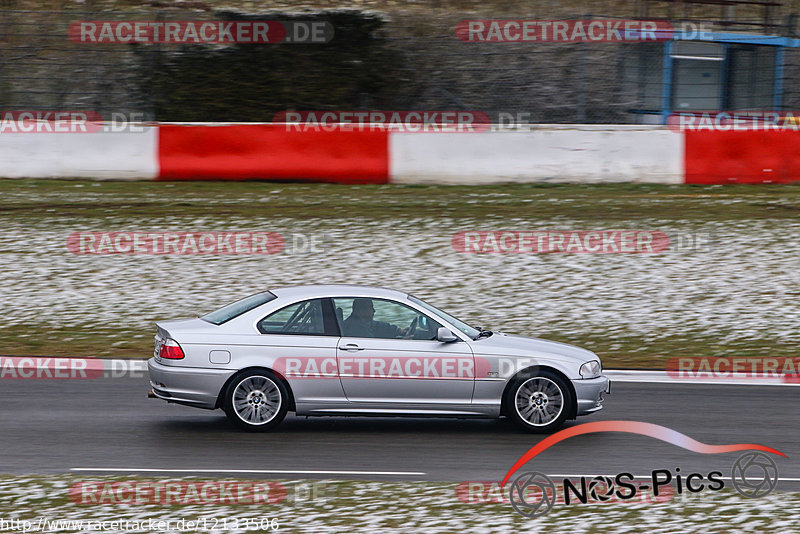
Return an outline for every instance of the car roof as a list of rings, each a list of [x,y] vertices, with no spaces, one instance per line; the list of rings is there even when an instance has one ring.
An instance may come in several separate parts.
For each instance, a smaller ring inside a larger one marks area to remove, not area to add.
[[[318,297],[334,297],[338,296],[347,297],[368,297],[383,298],[404,299],[408,297],[407,293],[392,289],[374,286],[370,286],[347,284],[316,284],[314,285],[307,285],[291,286],[272,289],[270,290],[277,298]]]

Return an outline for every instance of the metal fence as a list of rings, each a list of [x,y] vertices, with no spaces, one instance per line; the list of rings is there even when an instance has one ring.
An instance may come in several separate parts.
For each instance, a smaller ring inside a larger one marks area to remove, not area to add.
[[[0,10],[0,110],[90,110],[107,116],[113,113],[136,113],[148,120],[205,120],[264,121],[287,109],[479,110],[496,119],[517,115],[532,123],[632,123],[657,121],[666,106],[679,108],[683,99],[696,108],[743,109],[799,109],[800,95],[794,82],[800,73],[797,49],[764,46],[727,53],[710,77],[689,61],[681,62],[680,54],[664,52],[665,43],[534,43],[472,44],[459,41],[452,30],[440,35],[413,31],[413,22],[388,21],[362,41],[347,41],[347,32],[339,32],[329,45],[234,45],[84,44],[68,39],[69,23],[81,20],[212,20],[217,14],[205,11],[150,8],[122,13],[76,11]],[[664,84],[673,84],[678,76],[686,77],[680,88],[665,93]],[[776,70],[776,61],[783,59],[783,67]]]

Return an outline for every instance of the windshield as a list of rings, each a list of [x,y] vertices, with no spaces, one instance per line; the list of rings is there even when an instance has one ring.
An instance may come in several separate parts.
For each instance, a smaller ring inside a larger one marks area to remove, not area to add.
[[[479,330],[454,317],[415,297],[409,295],[409,300],[425,308],[436,315],[437,315],[474,340],[480,333]]]
[[[220,325],[257,307],[276,298],[271,292],[267,291],[252,295],[240,300],[200,317],[201,319],[216,325]]]

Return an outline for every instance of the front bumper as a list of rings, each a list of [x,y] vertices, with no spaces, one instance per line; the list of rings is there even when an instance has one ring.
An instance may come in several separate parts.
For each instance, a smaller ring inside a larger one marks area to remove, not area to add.
[[[171,402],[208,409],[215,409],[220,391],[230,376],[234,374],[235,370],[197,368],[191,367],[169,366],[157,362],[151,358],[148,362],[148,368],[150,379],[150,385],[154,395],[158,398]]]
[[[571,380],[576,392],[577,406],[576,415],[579,416],[593,413],[602,409],[602,404],[604,399],[603,394],[610,394],[611,383],[607,376],[602,375],[596,378],[590,379]]]

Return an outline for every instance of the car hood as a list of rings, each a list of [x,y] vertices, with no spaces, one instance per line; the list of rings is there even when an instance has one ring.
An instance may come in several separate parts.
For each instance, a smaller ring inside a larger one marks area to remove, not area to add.
[[[590,360],[595,359],[599,361],[599,357],[594,352],[572,345],[542,339],[504,333],[495,331],[492,336],[471,342],[474,354],[531,357],[544,357],[558,360],[583,363]]]

